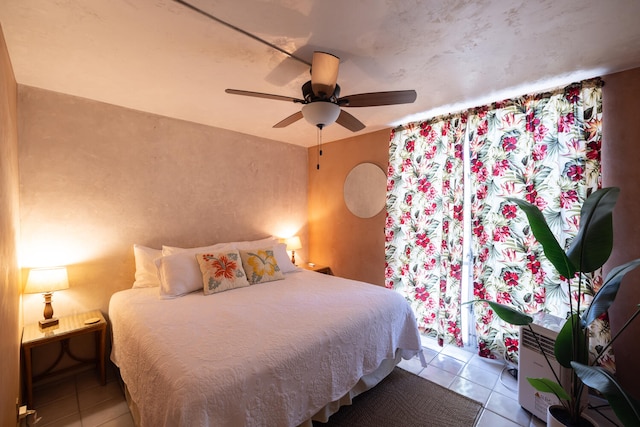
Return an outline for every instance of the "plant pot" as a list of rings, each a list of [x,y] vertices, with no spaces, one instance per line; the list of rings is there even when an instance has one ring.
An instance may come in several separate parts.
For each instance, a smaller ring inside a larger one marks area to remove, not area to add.
[[[561,405],[552,405],[547,408],[547,427],[596,427],[597,425],[595,421],[586,414],[581,414],[578,424],[571,423],[568,411]]]

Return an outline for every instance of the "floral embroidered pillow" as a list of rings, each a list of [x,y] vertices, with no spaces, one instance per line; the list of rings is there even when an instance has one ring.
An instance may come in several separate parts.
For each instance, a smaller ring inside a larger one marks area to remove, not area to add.
[[[273,248],[262,249],[242,250],[239,251],[242,260],[242,264],[250,284],[255,284],[284,279],[283,274],[276,261]]]
[[[204,294],[207,295],[224,291],[236,288],[249,286],[246,275],[243,269],[241,260],[238,251],[234,249],[231,249],[218,252],[209,252],[195,255],[202,273],[204,287]]]

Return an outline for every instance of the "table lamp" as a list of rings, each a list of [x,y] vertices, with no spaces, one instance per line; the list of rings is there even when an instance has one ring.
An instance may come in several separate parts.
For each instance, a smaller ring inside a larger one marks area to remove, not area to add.
[[[58,324],[58,319],[53,317],[54,312],[51,304],[52,292],[69,288],[68,277],[66,267],[53,267],[49,268],[41,268],[31,269],[29,273],[24,291],[24,293],[42,293],[44,297],[44,319],[39,321],[40,327],[44,328],[56,325]]]
[[[291,250],[291,261],[295,266],[295,250],[301,249],[302,247],[300,239],[298,236],[289,237],[286,241],[287,250]]]

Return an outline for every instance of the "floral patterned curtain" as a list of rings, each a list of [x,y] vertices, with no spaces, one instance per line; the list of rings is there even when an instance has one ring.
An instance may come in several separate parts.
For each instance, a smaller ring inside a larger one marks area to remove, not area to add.
[[[558,92],[521,97],[479,109],[469,115],[469,131],[472,199],[471,203],[473,270],[473,291],[476,298],[487,299],[511,305],[530,314],[542,311],[566,318],[569,310],[567,294],[570,286],[566,278],[560,276],[542,254],[542,249],[533,236],[525,216],[515,205],[506,201],[505,197],[523,198],[541,209],[557,239],[566,246],[577,233],[581,206],[588,194],[600,187],[601,103],[601,85],[599,80],[571,85]],[[487,305],[474,304],[479,353],[487,357],[504,357],[517,361],[518,329],[504,324]],[[586,278],[590,290],[602,282],[599,274]],[[580,301],[584,308],[589,301]]]
[[[473,262],[473,280],[474,296],[512,305],[528,313],[543,311],[563,318],[567,317],[569,284],[542,255],[542,249],[533,236],[523,213],[504,197],[520,197],[541,208],[557,240],[567,245],[578,230],[581,205],[589,193],[600,187],[600,155],[602,104],[600,83],[586,82],[569,86],[558,92],[521,97],[478,110],[469,117],[469,127],[474,129],[469,135],[471,163]],[[476,329],[480,354],[490,357],[498,355],[517,361],[518,330],[500,321],[487,306],[475,303]],[[588,277],[589,286],[594,287],[600,276]]]
[[[601,101],[601,81],[597,79],[569,86],[559,91],[516,98],[458,114],[408,124],[393,131],[391,136],[387,196],[386,242],[386,286],[403,294],[414,308],[420,328],[427,335],[436,337],[440,343],[453,342],[462,346],[460,305],[462,292],[462,275],[463,247],[470,244],[473,257],[472,285],[474,297],[510,304],[530,313],[542,311],[566,318],[568,309],[567,294],[571,285],[565,278],[560,277],[545,259],[527,224],[525,215],[512,204],[506,202],[505,197],[521,197],[540,207],[560,242],[568,243],[578,230],[580,208],[588,193],[600,187]],[[473,303],[476,331],[480,354],[486,357],[504,357],[517,361],[518,335],[516,329],[501,322],[488,306]],[[463,211],[470,208],[472,234],[465,240],[463,225]],[[592,335],[593,345],[608,339],[607,328],[605,324]],[[471,188],[471,206],[463,206],[463,185]],[[586,281],[592,289],[602,284],[600,276],[595,274]],[[468,156],[471,168],[470,176],[464,178],[463,155]],[[468,142],[468,153],[463,149]]]
[[[387,193],[386,244],[386,287],[395,289],[406,297],[414,310],[421,330],[424,334],[437,338],[441,345],[446,341],[462,345],[460,307],[463,237],[463,168],[462,157],[465,128],[465,116],[457,115],[408,125],[394,131],[391,135]]]

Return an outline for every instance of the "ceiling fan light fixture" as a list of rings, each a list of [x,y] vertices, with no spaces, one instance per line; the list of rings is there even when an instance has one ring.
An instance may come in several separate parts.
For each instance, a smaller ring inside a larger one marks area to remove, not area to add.
[[[331,102],[323,101],[318,101],[306,104],[302,108],[302,114],[307,121],[317,127],[325,127],[335,122],[340,114],[340,108],[338,105]]]

